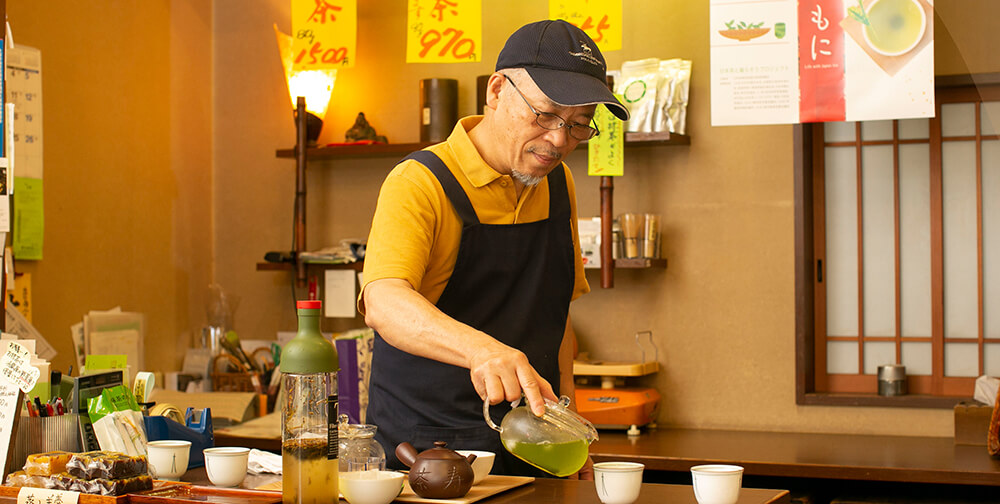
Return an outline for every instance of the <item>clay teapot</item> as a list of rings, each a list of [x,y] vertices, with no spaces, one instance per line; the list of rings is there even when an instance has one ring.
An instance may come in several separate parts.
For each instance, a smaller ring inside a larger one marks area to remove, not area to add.
[[[477,456],[473,454],[464,457],[453,450],[445,448],[446,442],[436,441],[435,446],[420,453],[408,442],[399,443],[395,451],[397,458],[410,468],[409,477],[410,486],[418,496],[431,499],[450,499],[463,497],[472,487],[474,475],[471,465]]]

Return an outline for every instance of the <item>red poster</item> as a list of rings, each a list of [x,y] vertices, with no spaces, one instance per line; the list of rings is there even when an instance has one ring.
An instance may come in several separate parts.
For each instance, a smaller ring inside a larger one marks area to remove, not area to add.
[[[798,24],[800,29],[799,52],[800,122],[827,122],[844,121],[846,117],[845,96],[845,70],[844,31],[839,22],[843,17],[844,7],[841,0],[812,0],[799,3],[798,16]]]

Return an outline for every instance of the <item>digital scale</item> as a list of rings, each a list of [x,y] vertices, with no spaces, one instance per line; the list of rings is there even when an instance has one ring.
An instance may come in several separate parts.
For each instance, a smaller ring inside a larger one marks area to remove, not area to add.
[[[578,413],[599,428],[606,429],[627,429],[629,435],[639,435],[639,427],[654,424],[658,411],[661,397],[656,389],[645,387],[616,387],[616,379],[650,375],[659,371],[658,353],[652,339],[650,330],[636,333],[636,342],[641,351],[641,362],[613,362],[593,360],[574,360],[574,376],[578,377],[575,392],[575,402]],[[653,360],[647,361],[640,340],[643,335],[648,337],[649,343],[654,349]],[[591,384],[599,378],[600,386]]]
[[[79,414],[79,425],[81,437],[81,445],[84,451],[94,451],[100,448],[88,411],[88,403],[91,398],[99,396],[104,389],[124,384],[123,370],[113,371],[75,377],[72,398],[70,402],[71,411]]]

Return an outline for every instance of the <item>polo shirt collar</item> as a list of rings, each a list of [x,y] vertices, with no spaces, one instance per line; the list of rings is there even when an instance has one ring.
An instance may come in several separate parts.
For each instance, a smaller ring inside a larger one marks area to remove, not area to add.
[[[482,120],[484,116],[478,115],[463,118],[458,122],[448,138],[447,142],[451,148],[460,168],[475,188],[483,187],[503,176],[487,164],[483,159],[469,137],[468,132]]]

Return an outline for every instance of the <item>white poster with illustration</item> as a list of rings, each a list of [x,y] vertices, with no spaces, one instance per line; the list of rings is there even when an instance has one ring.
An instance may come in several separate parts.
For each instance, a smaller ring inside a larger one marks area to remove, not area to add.
[[[710,10],[711,76],[711,110],[713,126],[813,122],[859,121],[928,117],[934,116],[933,3],[927,0],[712,0]]]

